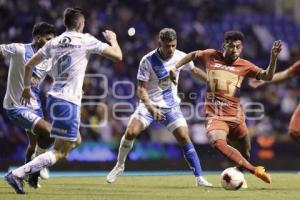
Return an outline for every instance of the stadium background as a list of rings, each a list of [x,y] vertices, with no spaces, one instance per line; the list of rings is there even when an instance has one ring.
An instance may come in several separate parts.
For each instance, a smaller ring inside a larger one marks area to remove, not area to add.
[[[77,149],[72,152],[67,161],[55,165],[53,170],[98,170],[107,171],[111,169],[116,159],[118,145],[121,137],[125,130],[129,116],[138,101],[134,93],[135,89],[136,77],[139,61],[143,55],[157,47],[157,34],[162,27],[173,27],[178,32],[178,49],[188,52],[198,49],[214,48],[221,49],[223,34],[226,30],[236,29],[244,32],[246,37],[243,56],[260,66],[265,67],[269,61],[269,50],[274,40],[279,39],[283,41],[285,46],[281,54],[277,71],[281,71],[300,58],[300,0],[276,0],[272,1],[256,0],[178,0],[162,1],[138,0],[134,1],[126,0],[104,0],[100,1],[92,0],[80,1],[30,0],[0,0],[0,43],[24,42],[31,43],[31,31],[34,23],[40,21],[52,23],[56,26],[58,35],[63,32],[62,13],[66,7],[80,7],[85,11],[86,19],[86,27],[85,32],[89,32],[98,38],[104,40],[101,32],[106,29],[112,29],[117,33],[119,42],[124,54],[123,62],[115,64],[95,56],[89,62],[87,73],[92,75],[86,77],[84,88],[85,97],[83,101],[81,133],[84,141]],[[278,85],[272,85],[254,90],[249,87],[247,83],[243,85],[241,102],[245,104],[251,102],[260,102],[264,104],[265,114],[261,120],[247,120],[252,138],[252,159],[254,163],[261,163],[269,169],[282,170],[298,170],[300,152],[296,145],[292,143],[287,135],[287,127],[292,113],[296,108],[300,95],[299,90],[300,82],[297,78]],[[127,170],[184,170],[188,169],[180,151],[172,135],[158,124],[154,124],[139,137],[133,150],[129,155]],[[201,105],[205,91],[205,85],[191,78],[189,74],[184,72],[180,77],[179,90],[184,104],[182,108],[186,116],[193,114],[188,120],[191,136],[196,146],[205,170],[218,170],[228,165],[228,162],[207,144],[202,116]],[[21,164],[24,159],[24,151],[27,145],[27,138],[25,133],[10,122],[1,106],[0,121],[0,171],[6,171],[9,166]],[[5,94],[8,68],[7,60],[0,59],[0,96],[2,102]],[[43,99],[45,99],[45,92],[50,88],[47,80],[42,86],[44,92]],[[255,112],[249,115],[255,117]]]

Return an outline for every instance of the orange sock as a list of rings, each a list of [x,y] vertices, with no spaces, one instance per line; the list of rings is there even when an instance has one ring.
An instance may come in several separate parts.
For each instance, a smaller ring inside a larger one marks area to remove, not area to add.
[[[214,147],[225,156],[230,160],[236,163],[237,164],[242,166],[248,170],[252,173],[254,173],[255,169],[255,167],[251,164],[241,155],[239,151],[232,147],[228,145],[226,141],[224,140],[219,139],[214,142]]]

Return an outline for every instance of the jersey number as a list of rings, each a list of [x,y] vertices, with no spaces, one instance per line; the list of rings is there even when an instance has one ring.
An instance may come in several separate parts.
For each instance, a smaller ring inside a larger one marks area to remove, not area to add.
[[[60,75],[70,66],[71,62],[71,57],[68,55],[64,55],[64,56],[58,59],[57,63],[58,75]]]

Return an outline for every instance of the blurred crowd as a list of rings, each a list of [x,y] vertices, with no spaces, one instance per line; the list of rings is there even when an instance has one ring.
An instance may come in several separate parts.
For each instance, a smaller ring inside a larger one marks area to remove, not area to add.
[[[62,12],[67,7],[80,7],[85,11],[86,19],[86,31],[103,41],[102,30],[109,29],[115,31],[124,55],[122,62],[114,64],[107,60],[97,56],[93,56],[88,64],[87,74],[83,89],[84,95],[81,118],[82,122],[81,131],[84,140],[98,140],[110,142],[118,142],[125,130],[129,117],[138,102],[135,91],[136,76],[140,58],[148,52],[157,47],[157,35],[160,29],[166,27],[173,27],[178,33],[178,49],[187,52],[199,49],[214,48],[222,50],[222,41],[224,32],[233,29],[237,29],[244,32],[246,38],[243,57],[264,68],[268,65],[270,48],[274,39],[281,39],[284,43],[284,48],[278,64],[278,71],[281,71],[300,58],[300,27],[292,15],[293,1],[285,1],[282,12],[276,12],[276,6],[269,2],[267,7],[263,1],[255,0],[172,0],[168,1],[156,0],[104,0],[100,1],[94,0],[79,1],[73,0],[68,1],[48,0],[0,0],[0,44],[18,42],[31,43],[31,32],[34,22],[45,21],[55,25],[58,34],[63,33]],[[297,78],[278,85],[271,85],[259,88],[255,91],[246,84],[242,87],[241,100],[243,104],[250,102],[261,102],[264,106],[264,116],[256,120],[247,119],[251,134],[274,135],[280,137],[286,133],[289,120],[298,103],[300,82]],[[190,77],[187,72],[182,72],[179,84],[180,97],[183,101],[183,110],[188,120],[192,137],[196,143],[206,143],[204,123],[201,119],[203,106],[199,106],[203,101],[206,85]],[[3,109],[1,107],[0,118],[0,145],[14,145],[27,144],[26,134],[9,122]],[[172,135],[168,133],[158,124],[154,124],[150,129],[146,130],[141,139],[170,143],[175,141]],[[8,61],[2,59],[0,70],[0,94],[2,101],[5,93],[8,68]],[[47,80],[42,86],[44,92],[43,99],[50,86]],[[258,115],[254,113],[249,113],[252,117]],[[201,63],[196,63],[201,67]]]

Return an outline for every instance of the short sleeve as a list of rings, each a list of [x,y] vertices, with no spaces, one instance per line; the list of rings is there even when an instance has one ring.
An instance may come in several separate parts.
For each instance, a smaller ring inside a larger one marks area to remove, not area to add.
[[[33,72],[37,77],[41,79],[45,77],[50,70],[51,68],[51,60],[47,59],[49,60],[44,60],[43,62],[36,66],[35,67],[33,70]]]
[[[199,61],[204,62],[205,56],[206,56],[206,52],[201,50],[197,50],[199,51],[196,51],[196,55],[195,56]]]
[[[51,44],[52,40],[48,41],[41,49],[39,49],[37,53],[43,57],[45,59],[49,59],[51,56],[51,50],[50,52],[51,48]]]
[[[288,75],[293,76],[300,75],[300,60],[296,62],[287,69],[288,71]]]
[[[258,74],[259,73],[264,69],[260,68],[252,63],[249,62],[249,67],[245,76],[246,77],[252,78],[256,78]]]
[[[20,51],[21,45],[15,44],[17,43],[13,43],[11,44],[4,44],[0,45],[0,50],[4,57],[12,56],[18,54],[21,50]]]
[[[216,56],[217,51],[213,49],[208,49],[204,50],[200,50],[196,51],[196,53],[195,57],[202,63],[206,65],[208,61],[209,62],[211,58],[211,57]]]
[[[138,80],[145,81],[149,81],[150,77],[150,67],[146,59],[142,59],[139,66],[137,77]]]
[[[101,55],[105,48],[109,47],[109,45],[107,43],[103,42],[100,41],[93,36],[89,34],[85,34],[86,40],[86,48],[88,53],[93,54],[99,54]]]

